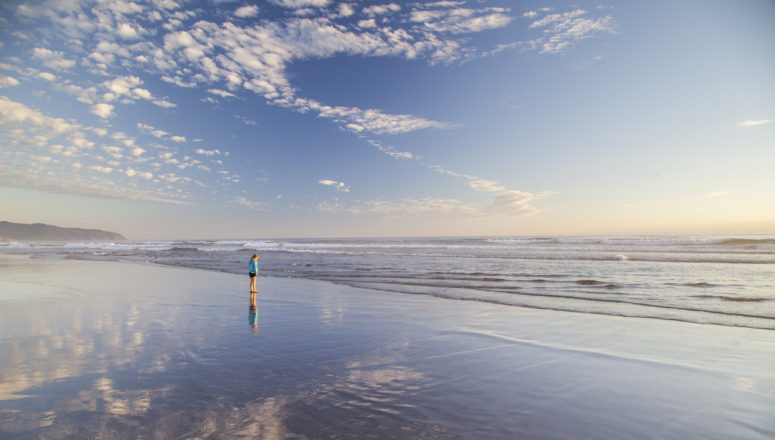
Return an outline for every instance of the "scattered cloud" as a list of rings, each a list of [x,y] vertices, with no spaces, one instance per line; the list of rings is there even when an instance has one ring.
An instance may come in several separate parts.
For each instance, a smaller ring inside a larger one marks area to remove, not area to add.
[[[172,102],[165,99],[159,99],[157,100],[153,100],[152,102],[153,104],[163,108],[172,108],[177,107],[177,104],[173,103]]]
[[[156,129],[156,128],[150,125],[141,123],[137,123],[137,127],[144,133],[150,134],[158,138],[163,138],[168,135],[168,132],[160,129]]]
[[[101,79],[97,82],[76,84],[42,71],[37,77],[52,82],[52,87],[75,97],[103,120],[114,116],[118,106],[144,100],[166,109],[177,106],[167,98],[154,96],[152,85],[146,89],[138,75],[115,76],[115,71],[152,73],[164,82],[187,88],[200,87],[207,99],[235,98],[248,91],[261,96],[271,104],[326,119],[345,131],[353,132],[383,153],[397,159],[412,160],[442,173],[463,179],[470,189],[493,196],[490,205],[481,208],[448,198],[413,198],[395,202],[375,201],[362,203],[348,210],[396,215],[400,212],[439,215],[527,215],[537,212],[531,203],[545,196],[510,189],[493,181],[436,168],[414,153],[398,150],[365,135],[395,135],[419,130],[456,128],[454,124],[402,112],[388,113],[379,109],[331,105],[301,96],[286,68],[299,61],[339,56],[392,57],[409,60],[423,59],[431,65],[467,62],[479,54],[471,44],[471,34],[502,28],[516,21],[529,22],[528,29],[536,37],[531,40],[498,46],[491,54],[511,48],[555,54],[597,34],[614,32],[613,18],[578,9],[557,13],[546,8],[515,16],[508,7],[487,7],[464,1],[441,1],[411,4],[388,3],[363,6],[357,2],[332,4],[331,0],[272,0],[274,4],[289,8],[283,20],[253,19],[248,27],[239,18],[259,17],[259,9],[256,5],[231,6],[225,11],[227,20],[219,23],[193,9],[184,11],[178,2],[167,0],[145,4],[117,1],[84,6],[76,2],[56,2],[58,9],[50,11],[39,5],[21,5],[18,12],[28,17],[51,18],[63,35],[85,43],[69,52],[36,47],[31,57],[58,73],[76,67],[76,61]],[[122,176],[169,183],[194,182],[193,178],[154,170],[145,149],[127,137],[109,145],[97,144],[104,158],[122,163],[83,164],[111,169]],[[180,170],[209,172],[208,166],[191,157],[176,157],[168,150],[155,159],[157,167],[170,166]],[[137,124],[142,132],[177,143],[186,143],[186,136],[174,136],[148,125]],[[80,149],[75,143],[47,144],[59,155],[67,153],[77,156]],[[318,182],[340,191],[351,191],[343,182],[325,179]],[[194,153],[205,157],[228,156],[227,151],[198,149]],[[147,197],[175,200],[175,194],[148,193]],[[234,202],[257,209],[264,204],[243,199]],[[15,78],[0,76],[0,86],[10,87]],[[253,120],[237,115],[245,124],[256,125]],[[159,22],[152,31],[147,30],[150,22]],[[82,135],[79,142],[91,142]],[[146,167],[155,172],[133,168]]]
[[[244,116],[240,115],[235,115],[234,117],[239,120],[243,122],[244,124],[253,126],[257,125],[257,122]]]
[[[397,12],[401,10],[401,6],[395,3],[389,4],[368,6],[363,8],[362,11],[365,14],[371,16],[377,15],[381,15],[392,12]]]
[[[410,20],[414,22],[422,23],[424,27],[435,32],[458,34],[478,32],[486,30],[496,29],[508,25],[514,18],[507,14],[508,10],[504,8],[482,8],[478,9],[456,8],[452,9],[414,10],[411,15]]]
[[[57,79],[56,75],[52,74],[48,72],[39,72],[37,75],[38,78],[48,81],[52,82],[56,80]]]
[[[219,156],[223,153],[218,149],[210,150],[205,150],[200,148],[195,151],[197,154],[204,155],[209,157],[214,156]]]
[[[748,127],[762,125],[767,124],[771,122],[770,120],[762,119],[760,120],[746,120],[742,121],[737,124],[738,127]]]
[[[239,196],[240,197],[235,197],[232,201],[232,203],[236,204],[255,210],[261,210],[265,209],[266,205],[264,202],[248,200],[247,198]]]
[[[116,34],[123,39],[128,40],[134,40],[139,38],[141,34],[138,29],[129,24],[125,23],[120,23],[116,30]]]
[[[110,174],[113,170],[113,168],[95,165],[91,166],[87,169],[94,171],[105,174]]]
[[[348,186],[343,182],[326,179],[325,179],[317,181],[320,183],[320,184],[331,187],[341,192],[348,192],[350,191],[350,187]]]
[[[338,15],[341,17],[347,17],[351,16],[355,14],[355,11],[352,4],[348,3],[340,3],[338,6]]]
[[[254,5],[247,5],[238,8],[234,13],[235,17],[244,18],[254,17],[258,15],[259,10],[258,6]]]
[[[208,93],[214,94],[220,96],[224,98],[229,97],[237,97],[234,93],[223,90],[217,89],[210,89],[209,88]]]
[[[142,178],[146,180],[149,180],[153,178],[153,174],[151,172],[147,172],[139,171],[132,169],[128,169],[124,172],[127,176],[132,177],[138,177]]]
[[[533,20],[528,27],[528,30],[541,33],[536,38],[526,41],[520,41],[498,45],[493,51],[483,53],[485,56],[492,55],[508,50],[535,51],[544,54],[559,53],[571,48],[582,41],[602,33],[615,33],[615,22],[612,16],[608,15],[597,17],[588,17],[589,12],[582,9],[575,9],[567,12],[547,14],[551,11],[550,7],[524,13],[523,17]]]
[[[19,84],[19,81],[12,77],[8,76],[4,76],[0,75],[0,88],[14,87],[15,86]]]
[[[386,201],[380,200],[368,201],[346,206],[338,203],[321,202],[315,206],[319,211],[333,213],[346,213],[356,215],[377,215],[394,217],[398,216],[417,215],[443,217],[456,217],[461,218],[475,216],[478,212],[475,206],[453,199],[421,198],[419,199],[406,199],[399,201]]]
[[[65,58],[62,52],[53,51],[45,48],[34,48],[33,51],[32,58],[40,60],[42,64],[52,69],[57,71],[69,69],[75,66],[76,62]]]
[[[189,158],[177,160],[173,151],[164,151],[157,156],[164,162],[154,163],[149,162],[152,158],[146,154],[149,147],[137,145],[137,141],[121,131],[111,133],[106,129],[86,126],[61,118],[51,117],[40,111],[0,96],[0,150],[6,158],[13,157],[13,167],[7,167],[8,162],[0,159],[0,185],[71,194],[183,204],[190,204],[191,193],[187,185],[208,186],[190,175],[177,176],[164,170],[165,167],[184,167],[200,174],[208,171],[194,168],[199,162]],[[167,177],[163,187],[153,170],[159,170],[159,174]],[[152,126],[137,125],[142,130],[154,130]],[[135,179],[132,183],[121,179]]]
[[[275,3],[288,8],[292,8],[296,9],[299,8],[314,7],[321,8],[327,6],[330,2],[330,0],[273,0]]]
[[[91,111],[94,114],[104,119],[110,117],[114,115],[114,106],[110,104],[106,103],[99,103],[92,106]]]

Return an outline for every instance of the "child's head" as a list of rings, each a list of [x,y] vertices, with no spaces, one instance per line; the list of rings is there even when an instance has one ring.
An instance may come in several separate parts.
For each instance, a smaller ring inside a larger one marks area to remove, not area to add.
[[[259,255],[257,254],[253,254],[253,257],[252,255],[251,260],[255,260],[259,259]]]

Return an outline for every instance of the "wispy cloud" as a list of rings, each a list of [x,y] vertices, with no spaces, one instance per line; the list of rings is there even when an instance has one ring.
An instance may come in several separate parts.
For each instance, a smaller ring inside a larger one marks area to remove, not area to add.
[[[350,191],[350,187],[348,186],[343,182],[326,179],[323,179],[318,181],[320,184],[331,187],[337,190],[338,191],[344,192],[348,192]]]
[[[241,196],[233,198],[232,203],[246,207],[253,210],[262,210],[266,208],[266,203],[259,201],[253,201]]]
[[[410,21],[421,23],[427,29],[440,33],[465,34],[503,27],[508,25],[514,18],[507,14],[508,9],[502,8],[492,8],[470,9],[466,8],[444,9],[433,8],[429,10],[420,9],[412,11]]]
[[[764,119],[758,120],[752,120],[748,119],[750,120],[745,120],[738,123],[737,126],[740,127],[749,127],[767,124],[771,122],[772,121]]]
[[[616,24],[612,16],[608,15],[596,17],[589,17],[589,12],[582,9],[576,9],[561,13],[550,13],[552,9],[546,8],[523,13],[523,17],[533,20],[528,27],[529,31],[541,33],[531,40],[508,43],[498,45],[495,50],[483,54],[492,55],[508,50],[535,51],[543,54],[558,53],[569,49],[582,41],[600,34],[615,33]]]
[[[393,217],[402,216],[414,216],[418,215],[450,218],[448,217],[462,218],[474,216],[478,213],[477,207],[454,199],[421,198],[419,199],[405,199],[398,201],[388,201],[378,200],[362,202],[351,205],[347,205],[336,203],[321,202],[316,207],[319,211],[334,213],[346,213],[356,215],[376,215]]]
[[[221,156],[219,155],[224,154],[228,155],[228,152],[224,152],[222,153],[220,149],[206,150],[200,148],[194,151],[198,154],[210,157],[215,156]]]

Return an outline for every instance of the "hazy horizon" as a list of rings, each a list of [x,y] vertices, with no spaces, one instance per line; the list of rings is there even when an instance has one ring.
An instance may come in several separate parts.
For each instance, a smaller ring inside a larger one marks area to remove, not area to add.
[[[775,4],[767,1],[548,2],[526,1],[353,2],[330,0],[269,0],[258,2],[192,0],[138,1],[41,0],[4,2],[0,7],[0,180],[1,219],[14,222],[110,230],[134,240],[160,239],[596,235],[734,235],[775,233],[775,123],[775,56],[770,46],[775,39]]]

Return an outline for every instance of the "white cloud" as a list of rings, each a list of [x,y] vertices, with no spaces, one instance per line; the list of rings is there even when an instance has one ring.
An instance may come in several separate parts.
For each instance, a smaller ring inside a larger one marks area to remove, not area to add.
[[[104,146],[103,145],[102,150],[106,152],[112,157],[119,159],[123,157],[123,149],[119,147],[113,146]]]
[[[357,107],[332,106],[324,105],[316,101],[297,97],[294,101],[295,107],[303,111],[314,111],[321,117],[333,120],[346,130],[358,133],[368,131],[377,134],[399,134],[422,129],[433,128],[443,129],[453,127],[449,124],[430,120],[406,114],[386,114],[374,109],[368,109],[364,110]]]
[[[65,193],[104,197],[147,200],[169,203],[191,204],[186,199],[192,197],[183,185],[194,184],[205,185],[182,175],[173,189],[156,187],[153,173],[129,168],[131,175],[140,179],[130,185],[122,185],[113,172],[121,169],[122,161],[140,162],[151,159],[142,157],[145,149],[135,144],[135,140],[120,132],[109,133],[105,129],[82,126],[64,119],[51,117],[7,98],[0,97],[0,151],[7,154],[12,153],[16,160],[15,166],[0,173],[0,185]],[[98,144],[88,139],[87,134],[108,138],[124,146]],[[161,171],[163,164],[149,164]],[[120,175],[128,175],[125,168]],[[49,153],[57,156],[53,157],[41,153]],[[168,160],[174,160],[170,152]],[[190,166],[197,165],[192,161]],[[4,163],[0,161],[0,169]]]
[[[371,16],[376,15],[380,15],[385,14],[391,12],[397,12],[401,10],[401,6],[392,2],[391,4],[378,5],[374,5],[367,7],[363,8],[363,13]]]
[[[210,89],[206,92],[213,94],[223,97],[235,97],[236,95],[230,92],[218,89]]]
[[[154,105],[165,108],[172,108],[177,107],[177,104],[176,104],[164,99],[158,99],[160,100],[156,100],[152,101]]]
[[[263,210],[266,205],[264,202],[252,201],[240,196],[233,199],[232,203],[247,207],[254,210]]]
[[[762,119],[760,120],[746,120],[742,121],[737,124],[738,127],[748,127],[762,125],[767,124],[771,122],[770,120]]]
[[[186,142],[186,138],[187,137],[174,135],[170,137],[170,140],[177,143]]]
[[[343,182],[336,181],[327,179],[322,179],[324,180],[319,180],[318,183],[331,187],[341,192],[348,192],[350,191],[350,187],[348,186]]]
[[[19,81],[12,77],[8,76],[4,76],[0,75],[0,88],[14,87],[15,86],[19,84]]]
[[[114,111],[113,113],[114,106],[110,104],[106,103],[98,103],[93,105],[91,109],[92,113],[102,118],[108,118],[114,115]]]
[[[122,23],[117,26],[116,33],[119,36],[124,39],[131,40],[136,39],[140,37],[140,32],[134,27],[127,23]]]
[[[30,159],[37,162],[44,163],[52,162],[53,160],[53,158],[49,156],[30,156]]]
[[[234,13],[235,16],[242,18],[254,17],[258,15],[258,10],[259,12],[258,6],[254,5],[248,5],[238,8]]]
[[[192,29],[166,35],[162,59],[165,65],[172,66],[187,65],[199,71],[189,79],[168,75],[166,80],[185,83],[220,80],[225,81],[230,94],[240,86],[262,95],[274,104],[295,109],[300,112],[315,111],[322,117],[334,119],[342,128],[353,131],[371,131],[378,134],[394,134],[427,128],[448,128],[448,124],[408,115],[388,115],[374,109],[363,110],[355,107],[329,107],[312,100],[298,97],[285,74],[285,66],[295,60],[310,58],[326,58],[338,53],[357,55],[391,55],[412,58],[423,52],[429,53],[432,61],[441,60],[449,61],[455,59],[459,43],[434,38],[427,41],[427,30],[417,31],[417,38],[403,29],[378,29],[366,32],[354,32],[324,19],[297,18],[281,24],[257,25],[250,28],[242,28],[232,23],[220,25],[203,21],[197,22]],[[216,94],[218,89],[210,89]]]
[[[574,45],[583,40],[589,38],[598,32],[614,32],[614,26],[613,18],[609,16],[592,19],[583,17],[588,12],[579,9],[560,14],[550,14],[532,23],[528,28],[531,29],[545,27],[544,33],[550,37],[531,40],[530,45],[539,49],[540,53],[556,53]]]
[[[51,82],[55,81],[57,78],[55,75],[48,72],[40,72],[37,74],[38,78]]]
[[[485,30],[503,27],[509,24],[514,19],[506,14],[507,10],[502,8],[485,8],[476,10],[463,8],[456,9],[440,10],[416,10],[412,12],[410,20],[414,22],[421,22],[427,28],[437,32],[449,32],[455,34],[478,32]]]
[[[363,202],[359,204],[348,206],[323,202],[318,204],[316,208],[321,211],[334,213],[341,212],[357,215],[373,214],[387,216],[419,215],[458,218],[475,216],[478,211],[473,205],[467,204],[455,199],[444,199],[427,197],[419,199],[406,199],[399,201],[386,201],[378,200]]]
[[[489,205],[478,211],[477,215],[482,217],[499,215],[510,216],[527,216],[536,214],[541,211],[533,206],[531,202],[550,196],[553,192],[548,191],[538,194],[516,190],[509,189],[497,182],[484,179],[474,176],[451,171],[437,165],[429,165],[428,167],[441,174],[448,175],[460,178],[466,179],[469,186],[476,191],[488,193],[492,195],[492,200]]]
[[[65,70],[75,66],[75,61],[64,58],[64,56],[62,52],[53,51],[45,48],[34,48],[32,57],[40,60],[46,66],[55,70]]]
[[[153,178],[153,174],[149,172],[145,172],[139,171],[132,169],[127,169],[124,173],[129,177],[134,177],[136,176],[142,178],[146,180],[150,180]]]
[[[97,89],[93,87],[85,88],[71,84],[62,84],[55,82],[52,87],[56,90],[75,96],[78,101],[85,104],[94,104],[97,100]]]
[[[93,166],[88,167],[89,170],[96,171],[100,173],[107,174],[111,173],[113,170],[113,168],[95,165]]]
[[[134,76],[123,76],[102,83],[102,87],[110,91],[103,96],[106,101],[112,101],[117,99],[122,96],[133,97],[135,96],[133,89],[144,82],[138,77]]]
[[[544,17],[531,23],[527,28],[530,29],[541,27],[554,23],[566,23],[570,20],[576,17],[586,14],[586,11],[579,9],[560,14],[551,14]]]
[[[132,89],[133,95],[140,99],[148,100],[152,99],[152,95],[151,92],[146,89],[138,88]]]
[[[364,20],[360,20],[357,25],[361,28],[376,28],[377,26],[376,22],[374,18],[370,18],[372,19]]]
[[[615,22],[612,16],[605,16],[594,18],[587,18],[588,11],[577,9],[567,12],[549,14],[535,20],[528,26],[529,31],[541,31],[540,36],[528,41],[520,41],[498,45],[495,50],[486,53],[482,55],[494,55],[506,50],[537,51],[542,54],[549,53],[560,53],[574,46],[580,42],[601,33],[615,33]],[[533,19],[551,11],[551,8],[542,8],[536,11],[528,11],[522,16]]]
[[[210,150],[205,150],[200,148],[195,151],[197,154],[204,155],[209,157],[214,156],[219,156],[223,153],[218,149]]]
[[[244,116],[240,115],[235,115],[234,117],[238,119],[244,123],[244,124],[253,126],[257,125],[257,122]]]
[[[395,148],[391,146],[386,146],[378,141],[372,139],[364,138],[364,140],[372,145],[382,152],[396,159],[419,159],[419,157],[410,152],[403,152],[395,150]]]
[[[326,7],[330,2],[330,0],[274,0],[274,2],[285,7],[290,8],[320,7]]]
[[[169,133],[164,130],[158,129],[150,125],[141,123],[137,123],[137,126],[142,132],[150,134],[158,138],[164,138]]]
[[[351,3],[340,3],[338,6],[338,10],[339,16],[344,17],[348,17],[354,15],[355,12]]]

